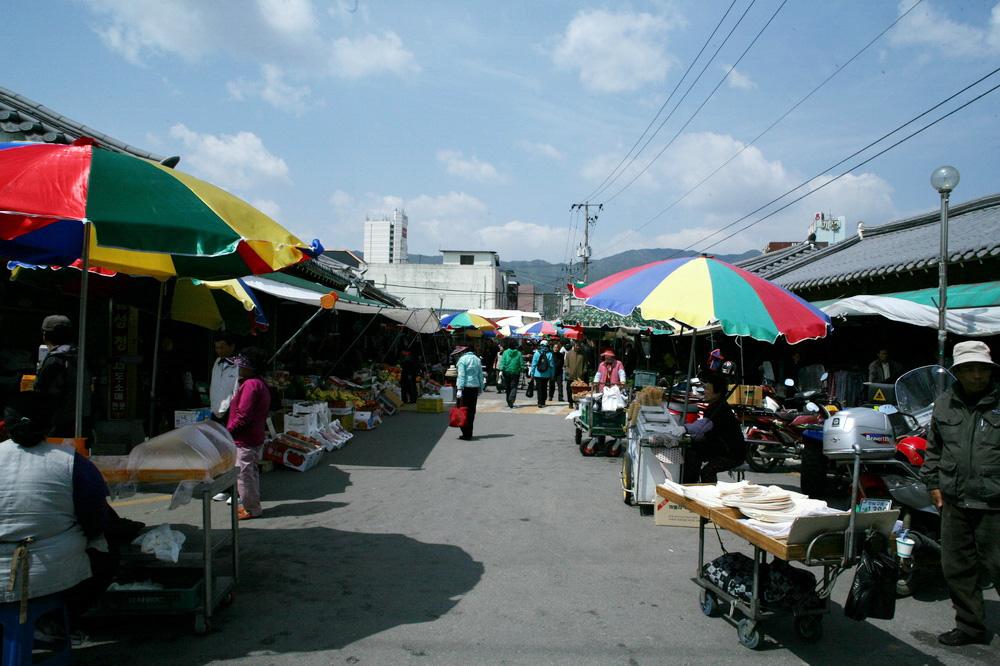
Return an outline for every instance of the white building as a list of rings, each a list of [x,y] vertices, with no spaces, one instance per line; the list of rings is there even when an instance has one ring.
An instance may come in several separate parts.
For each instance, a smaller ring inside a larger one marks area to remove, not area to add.
[[[363,254],[366,263],[395,264],[405,264],[407,260],[407,231],[408,219],[404,211],[395,208],[391,216],[384,216],[380,219],[367,218],[364,227]]]
[[[464,251],[442,250],[442,264],[423,264],[381,262],[377,263],[368,262],[368,269],[365,277],[378,287],[383,288],[403,301],[407,307],[416,308],[429,307],[441,310],[492,309],[516,309],[516,291],[511,291],[510,274],[500,270],[500,259],[495,251]]]

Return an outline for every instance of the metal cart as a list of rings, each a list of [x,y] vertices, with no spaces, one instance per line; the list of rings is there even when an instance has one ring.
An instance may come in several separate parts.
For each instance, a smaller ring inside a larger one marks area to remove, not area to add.
[[[739,643],[752,650],[760,646],[762,635],[760,624],[777,617],[792,615],[795,633],[805,641],[816,642],[822,637],[822,617],[829,612],[829,596],[839,575],[850,564],[844,556],[844,531],[825,532],[815,537],[807,544],[790,544],[757,531],[739,522],[740,514],[736,508],[711,508],[689,499],[662,486],[657,486],[657,494],[699,515],[699,548],[697,573],[692,581],[701,588],[700,601],[702,612],[709,617],[722,615],[722,603],[730,606],[725,618],[736,627]],[[705,541],[705,527],[710,522],[742,538],[754,547],[753,587],[749,603],[724,591],[703,576]],[[822,604],[815,608],[775,609],[764,605],[760,580],[760,569],[768,554],[788,562],[801,562],[807,566],[822,566],[823,573],[818,594]]]
[[[193,497],[202,499],[202,528],[190,535],[177,563],[163,562],[148,554],[141,553],[136,545],[122,554],[119,579],[143,580],[150,579],[165,585],[163,590],[109,590],[103,596],[94,614],[101,615],[145,614],[150,615],[193,615],[194,632],[202,636],[210,630],[215,608],[232,602],[239,571],[238,566],[239,541],[238,530],[238,502],[232,502],[230,514],[230,529],[225,531],[212,531],[212,496],[224,491],[235,498],[237,470],[232,468],[212,480],[200,483],[194,488]],[[231,558],[231,567],[227,575],[216,566],[216,561],[227,549]],[[163,488],[161,484],[142,484],[143,490],[155,490]],[[201,547],[197,550],[191,547],[199,542]]]
[[[687,438],[682,438],[675,447],[665,447],[658,436],[668,432],[666,424],[676,425],[679,420],[661,405],[640,407],[634,425],[629,428],[628,443],[621,465],[621,478],[623,501],[628,505],[638,505],[642,515],[652,515],[656,496],[656,486],[665,479],[680,483],[683,459],[683,445]]]
[[[615,457],[622,454],[617,440],[625,439],[628,434],[626,420],[626,409],[620,409],[613,412],[604,412],[598,409],[594,409],[594,402],[592,398],[586,397],[579,400],[580,415],[574,419],[574,440],[582,455],[589,457],[595,455],[603,449],[608,456]],[[607,437],[616,440],[613,445],[606,445]]]

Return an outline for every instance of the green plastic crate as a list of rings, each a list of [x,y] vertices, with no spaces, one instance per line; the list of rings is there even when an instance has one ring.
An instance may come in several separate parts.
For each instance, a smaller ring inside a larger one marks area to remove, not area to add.
[[[122,583],[151,580],[164,586],[163,590],[109,590],[102,596],[100,604],[102,610],[121,612],[125,611],[138,612],[163,613],[192,611],[200,607],[204,600],[204,581],[203,572],[199,569],[146,569],[132,572],[124,579],[117,581]]]

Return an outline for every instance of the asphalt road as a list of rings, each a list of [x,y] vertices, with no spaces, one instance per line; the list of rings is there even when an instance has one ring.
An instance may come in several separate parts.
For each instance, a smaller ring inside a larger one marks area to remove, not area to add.
[[[463,442],[446,425],[446,415],[400,413],[374,432],[359,433],[346,449],[327,454],[321,466],[303,474],[281,468],[263,476],[264,518],[242,524],[241,578],[234,604],[219,611],[209,636],[194,636],[189,618],[127,618],[92,623],[88,628],[92,640],[75,652],[79,664],[697,664],[812,663],[952,664],[997,663],[998,638],[991,647],[941,648],[935,634],[951,627],[951,606],[943,589],[929,586],[920,597],[900,600],[895,621],[855,622],[844,617],[842,607],[852,575],[841,577],[820,643],[808,645],[796,638],[787,619],[765,624],[766,644],[756,652],[738,645],[735,628],[722,619],[702,616],[691,577],[697,561],[697,530],[658,526],[621,501],[617,460],[581,458],[574,446],[565,406],[506,408],[495,392],[483,395],[474,442]],[[197,506],[166,511],[166,497],[145,495],[118,501],[120,512],[148,523],[197,524]],[[987,602],[993,629],[1000,631],[1000,603],[992,591]],[[722,534],[727,549],[748,552],[734,536]],[[720,553],[718,542],[710,536],[709,558]],[[224,516],[225,505],[216,504],[217,521]],[[776,480],[795,484],[794,474]]]

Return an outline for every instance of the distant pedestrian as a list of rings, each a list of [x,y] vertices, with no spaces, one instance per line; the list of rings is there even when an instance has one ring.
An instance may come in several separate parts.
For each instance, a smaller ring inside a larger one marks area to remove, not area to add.
[[[214,335],[214,346],[217,357],[212,366],[210,387],[209,392],[211,409],[214,420],[224,424],[227,422],[227,415],[232,397],[238,384],[239,372],[235,364],[234,359],[237,349],[235,338],[231,333],[220,332]]]
[[[485,377],[480,359],[472,350],[466,347],[458,346],[452,353],[458,358],[455,364],[457,372],[456,387],[456,404],[467,409],[466,425],[461,428],[462,435],[458,438],[469,442],[472,438],[479,392],[483,387]]]
[[[537,406],[541,408],[546,406],[548,383],[553,378],[555,370],[555,362],[547,340],[542,340],[539,344],[538,348],[533,355],[530,367],[530,374],[535,383],[535,388],[537,392]]]
[[[567,343],[569,350],[565,357],[564,369],[566,385],[567,397],[570,407],[575,406],[572,388],[573,381],[586,381],[586,361],[585,352],[578,349],[580,345]]]
[[[248,347],[233,360],[239,371],[239,382],[228,411],[227,429],[233,437],[237,450],[237,489],[241,505],[238,512],[238,520],[245,520],[258,517],[263,513],[260,503],[260,479],[257,465],[261,458],[265,437],[266,422],[270,411],[270,391],[259,375],[266,366],[268,356],[260,349]]]
[[[558,402],[564,401],[564,383],[563,379],[565,358],[561,343],[555,342],[552,349],[552,355],[554,362],[554,374],[552,380],[549,382],[548,395],[549,400],[552,400],[555,394],[558,393]]]
[[[889,349],[883,348],[878,351],[876,359],[869,364],[868,369],[868,381],[872,383],[893,383],[903,373],[903,366],[898,362],[890,358]]]
[[[412,404],[416,402],[417,398],[417,363],[412,354],[409,350],[404,350],[401,355],[401,371],[400,380],[401,398],[404,404]]]
[[[78,349],[73,343],[75,335],[70,319],[62,315],[50,315],[43,320],[41,328],[42,340],[47,352],[38,369],[34,387],[34,391],[45,397],[49,405],[51,421],[50,437],[63,438],[71,438],[76,436],[75,432],[78,361]],[[84,433],[89,432],[90,408],[90,380],[85,377],[83,407]]]
[[[509,408],[513,408],[515,403],[520,375],[524,367],[524,362],[523,355],[517,347],[516,341],[508,339],[505,343],[506,348],[500,357],[499,364],[499,368],[506,390],[506,401]]]

